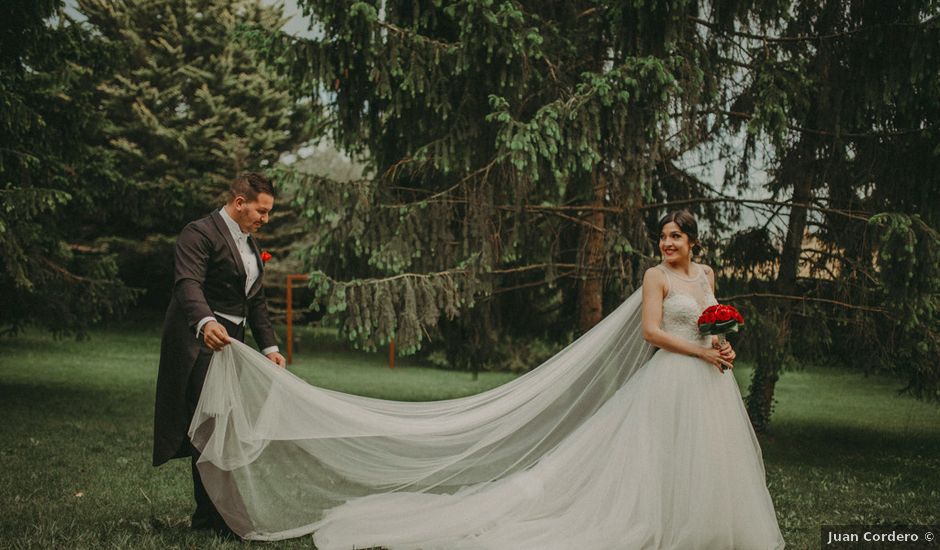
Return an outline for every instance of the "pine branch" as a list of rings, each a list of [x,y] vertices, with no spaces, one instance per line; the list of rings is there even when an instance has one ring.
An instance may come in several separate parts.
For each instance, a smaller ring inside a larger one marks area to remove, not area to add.
[[[716,198],[704,198],[686,199],[645,205],[638,208],[643,210],[692,204],[726,202],[740,204],[759,204],[776,206],[805,208],[805,209],[833,214],[860,221],[868,222],[872,214],[864,212],[820,207],[811,204],[780,201],[775,201],[767,199],[740,199],[728,197],[718,197]]]
[[[747,293],[727,297],[723,297],[721,301],[728,301],[727,302],[752,298],[767,298],[779,300],[788,300],[810,302],[816,302],[837,305],[849,309],[853,309],[878,313],[890,316],[889,310],[874,306],[857,305],[830,299],[805,296],[777,294],[775,293]]]
[[[460,43],[451,43],[424,35],[412,29],[406,29],[385,21],[375,19],[376,24],[400,36],[409,38],[417,44],[429,44],[441,50],[447,50],[459,47]]]
[[[796,125],[788,124],[787,128],[799,132],[813,135],[829,137],[838,137],[856,139],[860,139],[876,137],[892,138],[918,134],[932,130],[939,125],[935,123],[921,128],[916,128],[887,132],[866,132],[862,133],[854,132],[833,132],[824,130],[801,127]],[[744,112],[721,110],[711,110],[709,111],[702,111],[702,114],[720,114],[744,120],[750,120],[754,116]]]
[[[354,281],[356,285],[377,285],[408,278],[427,280],[440,277],[447,277],[471,274],[472,270],[465,268],[456,268],[448,270],[426,273],[407,272],[385,277],[361,278]],[[601,269],[591,268],[569,263],[541,263],[515,267],[478,272],[481,275],[500,275],[520,273],[538,270],[545,270],[551,268],[562,268],[569,269],[571,273],[589,271],[604,271]],[[327,280],[334,285],[346,285],[353,284],[353,281],[342,281],[320,272],[319,277]]]
[[[489,296],[493,296],[513,291],[545,285],[550,283],[549,281],[543,280],[537,280],[506,287],[502,287],[492,292]],[[578,269],[573,269],[559,274],[554,278],[566,278],[574,276],[578,273]]]
[[[843,216],[855,220],[867,222],[872,214],[867,212],[822,207],[810,204],[764,199],[741,199],[730,197],[702,197],[649,204],[637,207],[641,210],[646,210],[666,207],[692,204],[725,202],[741,204],[755,204],[785,207],[796,207]],[[485,206],[502,211],[516,211],[523,210],[533,212],[601,212],[615,214],[621,214],[629,212],[632,208],[613,206],[601,206],[589,204],[564,206],[540,205],[524,204],[518,207],[513,205],[495,205],[491,204]],[[379,205],[379,207],[393,209],[413,207],[419,203],[397,203],[393,204]],[[448,199],[434,202],[453,204],[466,204],[470,201],[463,199]],[[595,227],[598,231],[603,229]]]
[[[768,44],[781,44],[807,42],[815,42],[845,38],[878,29],[893,28],[897,27],[904,28],[911,28],[928,27],[936,22],[939,17],[935,16],[920,23],[887,23],[865,26],[850,30],[819,35],[779,36],[772,36],[740,31],[729,30],[717,24],[698,17],[688,16],[688,20],[694,23],[716,31],[720,34],[727,36],[734,36],[756,40]]]

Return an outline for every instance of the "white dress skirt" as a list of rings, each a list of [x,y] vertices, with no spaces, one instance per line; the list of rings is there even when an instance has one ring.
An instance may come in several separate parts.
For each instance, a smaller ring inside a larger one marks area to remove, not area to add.
[[[538,376],[488,400],[439,402],[435,408],[394,409],[396,423],[384,426],[387,433],[403,422],[409,427],[393,437],[358,426],[332,427],[327,437],[318,433],[284,434],[261,425],[307,415],[310,423],[346,408],[340,415],[369,417],[363,423],[385,423],[391,406],[379,400],[356,401],[333,392],[270,390],[286,384],[268,384],[261,400],[268,404],[277,392],[277,413],[258,412],[273,405],[251,407],[238,399],[233,409],[258,409],[243,414],[254,435],[218,434],[249,429],[212,411],[193,421],[194,442],[210,451],[200,466],[214,500],[238,533],[247,538],[268,540],[312,533],[318,550],[382,547],[392,549],[592,550],[685,549],[779,549],[785,547],[766,484],[761,452],[733,375],[693,357],[650,348],[624,379],[550,378],[540,390],[527,394],[523,388],[541,383]],[[700,312],[716,301],[702,271],[688,281],[665,269],[670,286],[663,305],[663,330],[706,346],[695,325]],[[588,350],[566,357],[592,362],[611,338],[581,344]],[[606,399],[592,408],[582,403],[581,393],[596,397],[591,388],[614,384]],[[318,410],[283,406],[296,399],[320,401]],[[468,445],[467,433],[478,440],[493,434],[496,447]],[[552,400],[526,417],[513,416],[543,398]],[[620,355],[637,347],[635,334],[615,348]],[[490,413],[486,409],[501,401],[518,401],[514,406]],[[386,453],[387,470],[371,475],[366,470],[382,470],[381,453]],[[638,297],[634,295],[631,319],[637,319]],[[413,452],[402,452],[400,444],[413,442]],[[271,451],[284,446],[287,439],[294,450]],[[318,474],[290,475],[304,468]],[[567,372],[564,365],[539,367]],[[482,417],[468,424],[461,415]],[[538,441],[526,440],[525,433],[535,433]],[[467,473],[488,470],[477,478]],[[505,449],[505,457],[489,460]],[[570,384],[559,392],[555,384]],[[550,418],[551,429],[541,427]]]

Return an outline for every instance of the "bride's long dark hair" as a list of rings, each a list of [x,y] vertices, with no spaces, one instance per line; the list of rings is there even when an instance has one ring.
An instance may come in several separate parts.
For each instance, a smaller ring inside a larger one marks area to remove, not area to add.
[[[697,222],[693,214],[685,209],[672,211],[668,213],[659,220],[658,227],[660,231],[667,223],[674,222],[679,226],[680,230],[688,235],[692,254],[695,255],[702,251],[702,247],[698,237],[698,229]]]

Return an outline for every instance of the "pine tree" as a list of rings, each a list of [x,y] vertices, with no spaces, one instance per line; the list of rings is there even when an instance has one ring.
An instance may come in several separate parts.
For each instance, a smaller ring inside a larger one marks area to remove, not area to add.
[[[295,187],[315,241],[307,255],[316,291],[349,337],[369,349],[395,338],[399,350],[414,352],[444,317],[455,321],[441,325],[453,362],[478,365],[493,359],[495,335],[540,330],[536,312],[555,311],[566,333],[591,327],[609,306],[635,286],[650,250],[641,205],[652,197],[654,172],[709,136],[707,113],[722,100],[717,84],[731,69],[719,61],[722,49],[708,30],[697,24],[698,2],[525,2],[472,0],[463,2],[301,2],[315,30],[313,39],[255,36],[302,92],[324,91],[334,115],[333,138],[343,148],[364,155],[375,177],[348,184],[291,173],[283,174]],[[720,15],[725,24],[749,13],[743,8]]]
[[[99,155],[110,160],[108,173],[103,175],[102,200],[109,204],[87,221],[85,237],[122,254],[121,275],[131,284],[147,288],[150,305],[164,307],[172,268],[172,243],[184,224],[220,206],[229,180],[240,171],[270,168],[282,154],[309,140],[319,123],[313,95],[293,93],[283,78],[239,37],[242,29],[250,26],[276,31],[284,22],[278,9],[254,1],[190,0],[142,0],[138,1],[78,0],[79,9],[100,39],[122,53],[111,71],[99,74],[97,98],[109,122],[97,142]]]
[[[472,0],[461,2],[301,2],[315,31],[311,40],[256,34],[271,59],[302,91],[323,93],[335,118],[332,129],[336,143],[367,158],[374,176],[348,184],[286,172],[308,219],[313,243],[306,255],[318,296],[351,339],[370,348],[396,337],[399,349],[414,352],[429,335],[446,340],[452,364],[477,365],[506,359],[495,355],[499,338],[543,336],[550,326],[559,342],[590,325],[634,286],[651,252],[646,230],[664,210],[688,205],[707,226],[712,246],[706,260],[719,268],[723,293],[753,314],[745,345],[759,358],[748,401],[756,427],[763,429],[769,420],[775,380],[794,349],[806,355],[861,349],[887,366],[898,346],[912,362],[897,370],[915,393],[934,395],[937,387],[937,278],[931,275],[936,256],[936,202],[923,200],[937,190],[937,5],[929,0],[896,3],[828,2],[535,2]],[[732,159],[720,188],[697,178],[688,156],[712,149]],[[726,194],[751,187],[749,173],[767,159],[769,200],[751,200]],[[770,220],[722,242],[717,238],[748,207]]]
[[[117,277],[115,257],[74,244],[79,227],[67,211],[94,205],[92,197],[96,194],[94,175],[102,170],[101,162],[84,139],[104,124],[93,98],[93,74],[106,68],[113,52],[66,18],[59,0],[27,0],[6,2],[0,10],[0,194],[3,204],[0,220],[0,250],[2,254],[0,330],[10,332],[32,323],[59,333],[82,333],[91,323],[122,312],[135,296]]]
[[[735,254],[753,267],[773,241],[767,230],[778,219],[787,230],[780,236],[772,283],[749,284],[748,295],[756,295],[749,308],[760,313],[752,330],[760,345],[753,348],[758,360],[748,398],[749,413],[758,430],[765,428],[770,417],[776,381],[789,355],[836,355],[863,369],[888,368],[908,382],[908,391],[940,399],[940,314],[938,264],[940,210],[936,201],[927,199],[940,193],[940,72],[936,61],[940,52],[940,8],[930,0],[879,3],[830,0],[823,2],[797,2],[763,34],[745,28],[727,31],[746,54],[737,60],[748,69],[745,89],[727,115],[747,124],[752,139],[764,135],[772,152],[767,187],[781,206],[764,227],[734,245]],[[748,150],[742,162],[753,161]]]

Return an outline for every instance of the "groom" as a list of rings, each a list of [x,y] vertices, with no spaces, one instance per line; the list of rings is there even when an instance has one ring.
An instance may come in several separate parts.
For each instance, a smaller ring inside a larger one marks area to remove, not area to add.
[[[251,235],[267,223],[275,198],[273,184],[260,173],[244,173],[230,183],[228,202],[219,210],[188,224],[178,237],[175,249],[175,277],[172,295],[163,326],[155,409],[153,463],[157,467],[172,458],[191,457],[196,510],[192,517],[192,527],[229,536],[231,532],[207,494],[196,465],[199,453],[189,442],[188,429],[203,386],[213,352],[221,349],[233,339],[244,341],[246,321],[263,354],[282,368],[287,363],[280,353],[268,314],[263,287],[263,264],[258,247]]]

